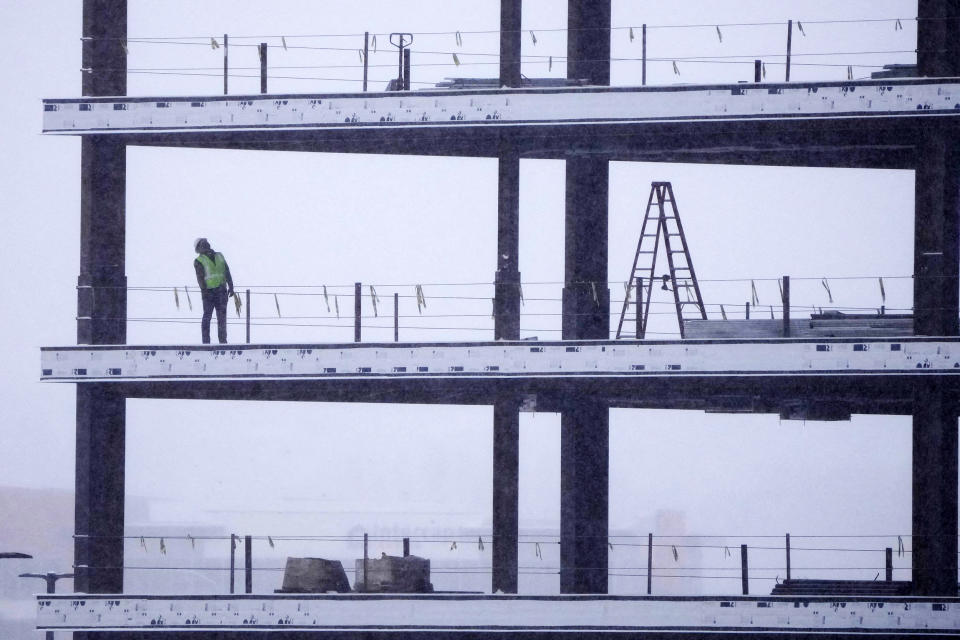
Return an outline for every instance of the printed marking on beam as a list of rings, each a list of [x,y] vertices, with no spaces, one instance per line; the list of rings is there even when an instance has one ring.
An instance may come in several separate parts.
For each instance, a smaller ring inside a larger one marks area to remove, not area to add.
[[[167,132],[274,129],[443,128],[470,126],[522,127],[599,124],[623,124],[756,119],[766,120],[879,117],[929,117],[960,116],[960,79],[891,79],[865,81],[781,84],[694,85],[675,87],[577,87],[557,89],[435,90],[411,92],[251,96],[46,99],[43,104],[43,132],[57,134]]]
[[[114,380],[177,379],[339,379],[428,378],[478,379],[483,378],[591,378],[739,376],[885,376],[960,375],[960,338],[896,338],[762,340],[608,341],[518,342],[500,342],[255,345],[232,346],[228,349],[208,346],[102,346],[42,347],[40,380],[72,382]]]

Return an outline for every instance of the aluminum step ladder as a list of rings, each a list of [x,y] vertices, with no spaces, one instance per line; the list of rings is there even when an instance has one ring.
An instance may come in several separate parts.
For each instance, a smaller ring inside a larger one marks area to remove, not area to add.
[[[684,338],[684,319],[708,319],[681,222],[671,182],[653,182],[630,275],[625,287],[625,297],[616,334],[617,340],[623,336],[624,325],[632,308],[635,325],[635,338],[640,339],[644,338],[647,328],[652,293],[658,254],[662,238],[663,247],[667,260],[669,273],[661,275],[662,289],[672,291],[678,320],[680,337]]]

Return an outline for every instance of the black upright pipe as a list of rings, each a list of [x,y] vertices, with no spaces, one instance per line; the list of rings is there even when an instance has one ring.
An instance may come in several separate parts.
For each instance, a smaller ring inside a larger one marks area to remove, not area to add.
[[[354,342],[361,342],[361,303],[362,299],[361,284],[360,282],[355,283],[354,308]]]
[[[792,49],[792,19],[787,22],[787,43],[786,52],[785,75],[785,81],[790,82],[791,59]]]
[[[260,67],[260,94],[267,94],[267,54],[268,50],[267,43],[260,43],[259,47]]]
[[[741,547],[742,594],[745,595],[749,595],[749,584],[748,561],[748,549],[746,544],[742,544]]]
[[[758,59],[754,61],[754,82],[759,84],[762,80],[762,61]]]
[[[643,23],[642,28],[642,85],[646,86],[647,76],[647,25]]]
[[[245,593],[249,594],[252,593],[252,537],[249,535],[244,535],[244,556],[245,564],[244,568],[245,584]]]
[[[786,569],[786,579],[788,582],[791,578],[791,546],[790,535],[788,532],[785,536]]]
[[[245,310],[246,338],[246,343],[249,344],[251,340],[250,325],[250,289],[246,289],[245,294]]]
[[[403,59],[403,90],[408,91],[410,90],[411,60],[411,52],[409,48],[405,48],[402,53]]]
[[[790,314],[790,276],[783,276],[783,298],[782,302],[783,306],[783,337],[791,337]]]
[[[507,146],[501,153],[498,160],[498,185],[497,270],[495,274],[494,325],[494,339],[518,340],[520,336],[520,297],[519,246],[519,174],[520,158],[516,150]]]
[[[224,51],[223,64],[223,91],[224,95],[228,95],[228,34],[224,34],[223,39],[223,47]]]
[[[521,63],[522,11],[522,0],[500,0],[500,86],[517,87],[521,86]]]
[[[394,292],[394,342],[399,342],[399,312],[398,293]]]
[[[231,533],[230,538],[230,557],[229,580],[229,593],[231,594],[235,593],[235,569],[236,535]]]
[[[363,79],[362,90],[366,93],[368,86],[368,73],[369,41],[369,32],[365,32],[364,35],[363,62]]]

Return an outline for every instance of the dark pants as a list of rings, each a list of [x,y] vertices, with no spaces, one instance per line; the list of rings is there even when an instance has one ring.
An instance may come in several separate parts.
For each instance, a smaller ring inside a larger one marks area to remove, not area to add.
[[[211,319],[214,309],[216,309],[217,315],[218,341],[224,345],[227,341],[227,304],[228,298],[226,286],[222,286],[214,289],[205,289],[201,291],[203,307],[203,314],[201,324],[202,342],[205,344],[210,343],[210,325]]]

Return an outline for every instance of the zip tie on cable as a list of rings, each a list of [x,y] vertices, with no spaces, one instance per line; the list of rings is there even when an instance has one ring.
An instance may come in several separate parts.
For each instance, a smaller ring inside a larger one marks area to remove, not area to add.
[[[166,549],[165,542],[163,537],[160,537],[159,547],[161,554],[166,555]]]
[[[221,47],[215,38],[211,37],[210,42],[211,49],[215,50]]]
[[[882,302],[886,303],[885,302],[886,298],[884,285],[882,276],[877,280],[879,280],[879,284]]]
[[[771,320],[775,319],[775,318],[772,305],[771,304],[769,308],[770,310],[770,314]]]
[[[541,550],[539,542],[535,542],[535,554],[537,558],[543,559],[542,556],[542,550]]]
[[[533,45],[537,45],[537,38],[533,30],[530,30],[529,33],[530,34]]]
[[[905,553],[902,537],[898,535],[898,556],[901,556]]]
[[[374,286],[370,285],[369,287],[371,300],[375,316],[378,317],[378,307],[377,309],[378,298]]]
[[[233,296],[237,315],[239,318],[241,315],[241,308],[242,304],[240,300],[240,298],[235,292]]]
[[[276,293],[274,293],[275,304],[278,317],[282,317],[279,305],[278,298]]]
[[[286,51],[288,50],[286,41],[284,36],[281,36],[281,40],[284,51]]]
[[[334,298],[336,315],[337,319],[340,319],[340,314],[338,300],[338,296],[335,295]]]
[[[479,551],[483,551],[484,549],[484,545],[482,540],[482,536],[478,536],[478,547]]]
[[[142,535],[140,538],[140,545],[146,553],[148,551],[147,548],[146,544],[145,539]]]
[[[762,63],[762,78],[765,79],[767,74],[766,65],[766,63]]]
[[[724,305],[722,304],[720,304],[720,309],[722,317],[723,320],[727,320],[727,316],[725,312]]]
[[[552,55],[550,56],[548,56],[548,72],[551,71],[552,71]]]
[[[522,306],[525,306],[524,297],[521,283],[518,283],[518,288],[520,301]]]
[[[725,546],[724,545],[723,551],[724,549],[724,557],[727,558],[731,557],[731,553],[729,547]]]
[[[805,38],[806,35],[802,24],[803,23],[798,20],[797,22],[797,26],[799,31]]]
[[[462,41],[462,36],[460,32],[456,30],[455,35],[455,40],[458,47],[462,47],[463,42]]]
[[[629,42],[633,42],[635,38],[634,33],[632,25],[630,28],[629,26]]]
[[[191,543],[191,547],[195,550],[195,539],[192,535],[188,534],[186,536],[190,542]]]
[[[364,61],[364,54],[362,49],[358,49],[358,56],[361,63],[365,62]]]
[[[455,65],[456,66],[460,66],[460,61],[455,51],[452,54],[453,61]]]
[[[829,284],[826,278],[823,278],[821,282],[822,285],[826,291],[828,295],[828,299],[830,303],[834,302]]]
[[[751,279],[751,295],[752,303],[755,307],[759,304],[759,300],[757,294],[754,280]]]
[[[900,19],[896,19],[894,27],[895,31],[902,30],[903,28]]]
[[[175,301],[175,305],[178,311],[180,309],[179,296],[178,298],[177,288],[175,287],[174,286],[173,290]]]
[[[610,551],[612,551],[614,550],[614,546],[613,543],[608,541],[608,546]]]
[[[719,42],[722,43],[723,41],[722,34],[719,25],[717,25],[716,28],[716,32],[718,36]]]
[[[679,556],[676,546],[672,545],[672,552],[675,562],[678,562]]]
[[[373,34],[372,41],[371,45],[374,53],[377,53],[377,39],[376,34]]]
[[[415,285],[415,290],[418,308],[418,313],[422,313],[421,309],[427,307],[427,305],[423,291],[422,285],[419,284]]]
[[[448,550],[454,551],[452,550],[457,550],[457,545],[456,541],[452,541],[451,544],[450,549]]]
[[[327,290],[326,285],[323,285],[323,297],[327,310],[328,314],[331,310],[329,303],[328,293]]]
[[[675,74],[679,76],[680,74],[676,61],[672,61],[673,70]]]
[[[129,56],[129,50],[128,45],[126,41],[124,41],[120,43],[125,55]]]
[[[599,302],[596,287],[596,283],[592,282],[591,281],[591,285],[593,300],[596,306],[599,307]]]
[[[781,302],[784,302],[784,295],[783,290],[782,281],[779,277],[777,280],[778,288],[780,294],[780,298]]]
[[[847,69],[847,80],[853,80],[853,73],[852,66],[848,64]]]
[[[267,538],[268,543],[271,549],[275,548],[275,544],[271,536],[268,535]]]
[[[189,310],[192,311],[192,301],[190,297],[188,287],[186,286],[185,285],[184,290],[187,299],[188,305]]]

